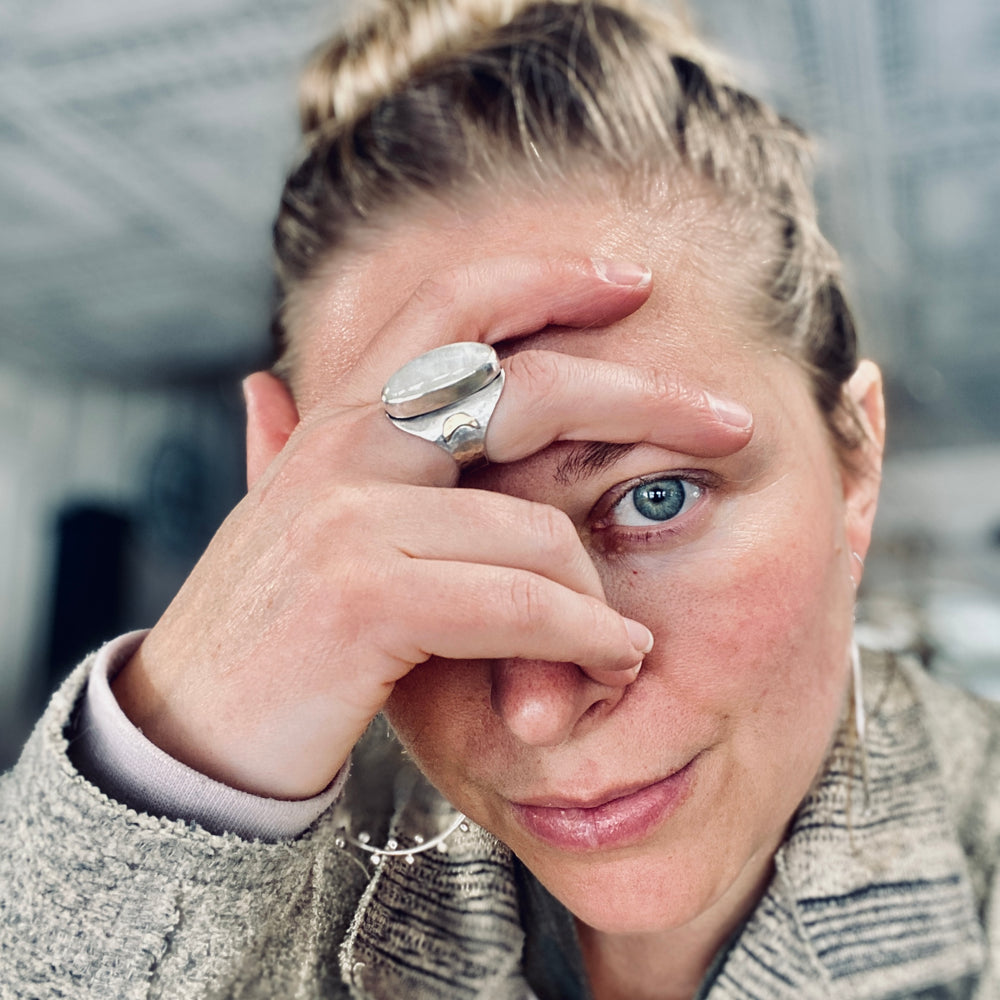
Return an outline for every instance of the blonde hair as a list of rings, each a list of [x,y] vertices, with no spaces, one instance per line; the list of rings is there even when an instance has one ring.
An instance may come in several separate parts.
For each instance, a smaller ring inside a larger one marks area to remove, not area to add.
[[[848,449],[858,442],[842,408],[842,387],[857,365],[856,335],[841,284],[838,259],[819,231],[809,172],[808,141],[798,128],[732,82],[721,63],[682,19],[623,0],[384,0],[368,17],[321,45],[303,74],[299,99],[304,153],[286,183],[274,229],[279,295],[275,329],[279,345],[278,372],[288,373],[285,307],[291,293],[356,232],[371,226],[385,211],[416,199],[524,173],[544,184],[596,169],[641,180],[682,175],[702,179],[765,225],[776,248],[763,292],[776,342],[811,373],[816,400],[837,442]]]

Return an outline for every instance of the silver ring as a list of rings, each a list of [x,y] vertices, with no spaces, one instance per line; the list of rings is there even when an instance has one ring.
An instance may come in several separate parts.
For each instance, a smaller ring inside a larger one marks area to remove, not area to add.
[[[501,396],[505,375],[492,346],[478,342],[459,342],[433,349],[407,363],[391,376],[382,389],[382,402],[388,417],[396,427],[435,444],[450,454],[462,470],[487,464],[485,438],[489,421]]]

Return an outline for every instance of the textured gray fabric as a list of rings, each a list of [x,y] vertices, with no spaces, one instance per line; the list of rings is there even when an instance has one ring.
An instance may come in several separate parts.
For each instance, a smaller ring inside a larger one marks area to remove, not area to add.
[[[319,822],[308,835],[289,843],[268,844],[215,835],[183,823],[143,815],[116,803],[86,781],[70,765],[63,729],[86,679],[87,665],[75,672],[52,701],[17,764],[0,785],[0,998],[106,1000],[113,998],[197,1000],[212,997],[296,998],[346,996],[337,967],[337,950],[366,879],[354,861],[334,846],[330,829]]]
[[[326,813],[305,836],[285,844],[250,843],[185,824],[138,814],[107,798],[72,769],[62,731],[84,682],[84,666],[57,695],[16,766],[0,786],[0,997],[20,998],[361,998],[439,1000],[475,997],[520,1000],[533,996],[520,971],[524,938],[510,852],[473,824],[450,839],[448,854],[422,854],[414,864],[388,860],[368,876],[348,852],[335,847],[335,817]],[[777,859],[773,882],[703,995],[709,1000],[903,1000],[998,1000],[995,961],[1000,955],[996,901],[1000,836],[1000,708],[942,688],[908,665],[898,669],[868,657],[865,695],[869,711],[867,795],[861,786],[859,757],[848,743],[835,746],[825,774],[804,804]],[[364,817],[374,836],[409,833],[426,821],[424,801],[410,795],[391,819],[388,805],[371,804]]]

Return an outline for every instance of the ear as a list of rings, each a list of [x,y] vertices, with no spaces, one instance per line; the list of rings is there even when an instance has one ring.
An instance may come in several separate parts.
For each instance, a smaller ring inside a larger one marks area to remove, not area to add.
[[[881,482],[882,463],[885,439],[885,416],[881,373],[873,362],[864,360],[844,388],[848,401],[861,425],[865,438],[851,457],[851,464],[843,468],[842,477],[845,502],[847,540],[852,552],[863,561],[869,547]],[[852,565],[852,573],[860,568]]]
[[[268,372],[256,372],[245,379],[243,385],[247,414],[247,431],[246,438],[248,486],[252,486],[282,449],[299,421],[296,405],[285,383]]]

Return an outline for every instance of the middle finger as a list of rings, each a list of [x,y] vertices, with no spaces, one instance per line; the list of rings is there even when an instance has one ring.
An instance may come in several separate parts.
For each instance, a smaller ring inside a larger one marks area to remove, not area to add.
[[[717,458],[733,454],[747,445],[753,433],[752,415],[743,405],[717,397],[698,385],[656,370],[541,350],[523,350],[503,362],[507,373],[505,388],[487,429],[486,446],[490,462],[513,462],[539,451],[556,441],[592,441],[614,443],[646,442],[690,455]]]

